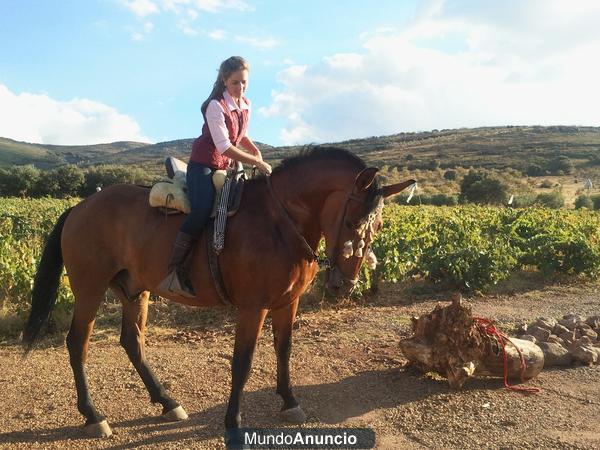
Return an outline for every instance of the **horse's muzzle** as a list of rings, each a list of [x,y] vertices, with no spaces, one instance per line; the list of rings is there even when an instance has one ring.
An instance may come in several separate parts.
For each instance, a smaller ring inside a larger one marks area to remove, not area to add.
[[[335,297],[342,297],[350,295],[354,289],[357,282],[357,280],[346,277],[337,266],[335,266],[327,270],[325,286],[326,291],[331,295]]]

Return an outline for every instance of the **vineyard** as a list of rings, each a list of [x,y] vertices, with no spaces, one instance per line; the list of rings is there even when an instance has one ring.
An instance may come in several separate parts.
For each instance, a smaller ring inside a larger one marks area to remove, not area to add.
[[[600,214],[586,210],[554,210],[538,208],[516,209],[468,206],[415,208],[391,204],[384,209],[384,225],[372,247],[380,264],[372,271],[363,266],[362,281],[358,290],[359,295],[376,286],[379,281],[396,282],[409,279],[423,279],[433,283],[444,283],[452,288],[467,291],[482,290],[507,278],[511,272],[525,268],[539,271],[547,277],[560,273],[596,278],[600,273]],[[60,214],[79,200],[26,199],[0,199],[0,313],[18,317],[21,322],[28,310],[29,298],[37,263],[40,257],[44,240]],[[73,299],[68,284],[68,277],[63,276],[55,314],[69,313]]]

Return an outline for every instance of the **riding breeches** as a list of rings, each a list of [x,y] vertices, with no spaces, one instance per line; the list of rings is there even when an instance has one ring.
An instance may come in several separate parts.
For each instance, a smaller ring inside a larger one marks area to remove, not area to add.
[[[212,178],[214,169],[192,161],[190,161],[187,168],[186,180],[191,210],[179,230],[198,238],[201,234],[203,229],[210,217],[215,195],[215,190]]]

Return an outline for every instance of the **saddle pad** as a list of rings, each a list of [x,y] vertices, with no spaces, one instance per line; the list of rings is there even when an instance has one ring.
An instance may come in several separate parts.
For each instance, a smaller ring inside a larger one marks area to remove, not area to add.
[[[187,194],[187,188],[185,182],[185,175],[181,176],[176,175],[172,181],[165,181],[156,183],[151,189],[149,197],[149,202],[151,207],[165,208],[168,210],[175,210],[187,214],[189,213],[191,209],[189,200]],[[226,179],[227,174],[225,170],[218,170],[214,172],[212,179],[215,189],[215,196],[212,210],[211,217],[215,216],[217,207],[222,189]]]
[[[152,186],[149,196],[149,200],[150,206],[154,207],[165,208],[179,211],[188,215],[191,209],[185,186],[185,178],[181,177],[177,177],[170,181],[159,182]],[[180,180],[183,178],[183,182]]]

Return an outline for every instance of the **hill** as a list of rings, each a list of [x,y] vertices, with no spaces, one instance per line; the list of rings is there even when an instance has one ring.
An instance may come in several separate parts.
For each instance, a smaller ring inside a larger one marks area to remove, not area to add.
[[[583,170],[595,166],[600,154],[600,127],[543,126],[507,126],[408,133],[349,140],[330,144],[345,148],[359,155],[369,163],[380,167],[385,165],[413,169],[468,167],[503,170],[509,168],[525,172],[531,164],[544,166],[557,157],[564,156],[569,158],[577,169]],[[30,144],[0,137],[0,167],[15,164],[33,164],[41,168],[51,168],[70,163],[85,167],[100,164],[117,164],[150,166],[161,163],[167,155],[187,159],[193,139],[183,139],[153,144],[129,142],[79,146],[66,146]],[[266,144],[258,143],[266,159],[276,162],[302,148],[298,146],[273,147]]]
[[[90,161],[100,158],[106,158],[113,154],[136,148],[147,146],[148,144],[136,142],[117,142],[105,144],[70,146],[35,144],[26,143],[0,137],[0,167],[4,167],[14,165],[19,165],[32,164],[41,169],[49,169],[68,164],[89,165]]]
[[[572,206],[576,197],[584,191],[584,181],[589,178],[600,185],[600,127],[550,126],[506,126],[442,130],[398,134],[350,140],[328,144],[341,147],[361,156],[368,164],[379,167],[381,176],[388,182],[394,182],[411,177],[418,179],[422,195],[456,195],[460,190],[460,180],[470,168],[486,170],[509,185],[515,195],[532,195],[559,190],[564,194],[568,206]],[[150,177],[160,178],[164,173],[164,160],[166,156],[174,156],[187,161],[193,139],[183,139],[151,144],[136,142],[118,142],[98,145],[66,146],[30,144],[0,137],[0,167],[14,165],[33,164],[43,170],[74,163],[82,168],[103,164],[130,165],[143,168]],[[304,146],[289,146],[275,147],[257,142],[266,160],[273,164],[301,150]],[[445,171],[453,168],[457,173],[456,179],[446,179]]]

